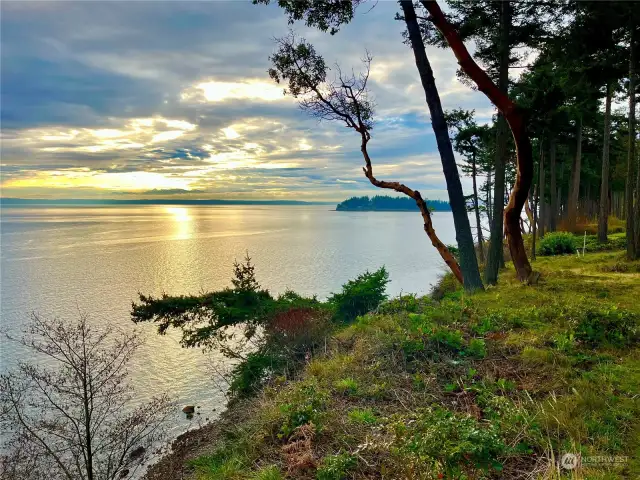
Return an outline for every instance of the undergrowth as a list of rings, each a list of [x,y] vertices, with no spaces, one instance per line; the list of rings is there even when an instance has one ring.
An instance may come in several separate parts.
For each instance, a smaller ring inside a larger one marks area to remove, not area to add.
[[[354,322],[332,331],[325,348],[315,351],[294,379],[269,381],[252,400],[251,414],[227,433],[224,441],[211,446],[210,452],[191,462],[197,479],[266,479],[297,478],[329,480],[356,478],[461,479],[520,478],[566,478],[619,479],[640,477],[640,347],[640,285],[639,262],[627,262],[620,250],[590,254],[540,258],[533,266],[543,274],[537,286],[525,286],[516,281],[512,270],[503,271],[498,285],[469,297],[446,277],[431,297],[404,296],[386,301],[373,312],[361,313]],[[575,470],[565,470],[557,464],[565,453],[580,455],[583,460],[600,456],[616,456],[617,462],[583,463]]]

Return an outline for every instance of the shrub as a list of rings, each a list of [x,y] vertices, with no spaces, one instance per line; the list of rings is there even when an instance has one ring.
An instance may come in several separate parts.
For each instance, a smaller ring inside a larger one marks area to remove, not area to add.
[[[610,309],[596,310],[588,310],[582,314],[575,328],[575,339],[591,347],[610,346],[621,348],[630,345],[634,345],[640,338],[638,324],[639,324],[638,315],[626,310],[619,310],[614,307]]]
[[[437,407],[421,414],[413,422],[401,421],[392,425],[395,436],[393,452],[400,457],[397,459],[414,472],[430,469],[440,470],[446,473],[445,478],[457,478],[461,474],[460,465],[466,465],[487,470],[491,468],[498,469],[502,468],[497,459],[509,451],[499,434],[499,430],[495,425],[485,423],[481,424],[473,418]]]
[[[261,351],[257,351],[247,355],[246,359],[236,365],[231,371],[230,396],[244,398],[254,394],[274,372],[281,370],[286,363],[286,359],[281,355]]]
[[[577,246],[576,239],[573,234],[566,232],[555,232],[545,235],[540,241],[538,250],[540,255],[546,256],[567,254],[571,254],[575,253]]]
[[[467,348],[466,353],[469,356],[477,358],[485,358],[487,354],[485,341],[481,339],[471,339]]]
[[[346,478],[350,470],[354,468],[357,464],[357,460],[355,456],[348,453],[341,453],[341,454],[325,456],[322,460],[320,465],[317,470],[316,478],[319,480],[342,480]]]
[[[297,391],[293,392],[291,402],[284,404],[280,406],[280,411],[284,416],[279,435],[280,438],[288,438],[294,431],[298,427],[311,423],[318,425],[320,417],[324,408],[326,402],[326,398],[324,394],[318,391],[314,385],[305,385]]]
[[[335,313],[335,319],[339,321],[346,322],[352,321],[359,316],[377,308],[387,297],[385,292],[387,283],[389,282],[388,273],[384,267],[372,273],[368,271],[343,285],[342,292],[332,294],[329,298],[327,302],[333,306]]]

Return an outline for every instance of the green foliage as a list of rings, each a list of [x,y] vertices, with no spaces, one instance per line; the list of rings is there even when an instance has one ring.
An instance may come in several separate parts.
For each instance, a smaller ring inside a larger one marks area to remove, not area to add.
[[[294,391],[290,401],[280,406],[280,411],[283,416],[282,422],[278,436],[282,438],[287,438],[299,427],[311,423],[318,426],[327,401],[326,392],[320,390],[314,385],[304,385],[298,390]]]
[[[337,211],[420,211],[415,201],[408,197],[400,197],[382,196],[378,195],[371,197],[366,196],[360,197],[352,197],[338,204],[336,208]],[[451,211],[449,203],[445,201],[437,200],[425,200],[430,211]]]
[[[631,345],[635,345],[640,339],[639,331],[640,320],[640,316],[626,310],[621,310],[614,307],[609,309],[601,309],[597,310],[591,309],[586,310],[580,317],[575,328],[575,339],[590,347],[594,347],[611,346],[619,348]]]
[[[350,422],[358,424],[372,425],[377,423],[377,419],[375,414],[373,410],[370,408],[359,409],[357,408],[348,412],[348,417]]]
[[[435,407],[420,414],[410,422],[403,420],[394,423],[392,427],[395,437],[393,453],[398,457],[398,461],[404,463],[415,472],[426,471],[444,472],[447,478],[459,478],[462,466],[466,465],[485,470],[494,469],[499,471],[502,467],[499,459],[510,451],[501,438],[498,428],[493,424],[484,422],[481,424],[473,418],[452,412],[443,408]]]
[[[245,459],[240,455],[221,449],[219,449],[211,455],[203,456],[189,462],[191,466],[195,468],[199,475],[197,478],[221,480],[238,480],[245,477],[244,473],[246,468]]]
[[[245,359],[237,364],[233,369],[231,373],[230,394],[235,397],[247,397],[253,395],[273,373],[281,370],[286,361],[281,354],[272,354],[261,351],[257,351],[247,355]]]
[[[540,241],[538,249],[540,255],[547,256],[553,255],[574,254],[577,249],[577,244],[575,236],[571,233],[567,232],[553,232],[544,236]]]
[[[380,269],[372,273],[366,272],[351,280],[344,284],[341,292],[332,294],[328,299],[328,303],[333,306],[335,313],[335,317],[338,321],[347,322],[353,321],[357,317],[377,308],[387,297],[386,292],[386,286],[389,281],[388,273],[383,266]]]
[[[354,378],[349,377],[340,380],[335,383],[335,387],[338,392],[344,395],[356,395],[358,392],[358,383]]]
[[[357,464],[357,459],[354,455],[347,453],[341,453],[334,455],[328,455],[323,458],[317,470],[316,476],[317,480],[343,480],[348,478],[348,474]]]
[[[280,468],[275,465],[264,467],[249,478],[252,480],[284,480],[284,476],[281,471]]]
[[[470,340],[466,353],[469,356],[480,359],[486,357],[487,354],[485,341],[482,339],[474,339],[476,338]]]

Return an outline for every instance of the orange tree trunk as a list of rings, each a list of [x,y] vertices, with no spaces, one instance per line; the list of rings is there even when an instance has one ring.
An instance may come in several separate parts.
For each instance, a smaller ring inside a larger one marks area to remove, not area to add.
[[[533,163],[531,142],[527,131],[524,112],[503,92],[492,81],[473,59],[456,31],[446,18],[436,0],[421,0],[422,5],[431,15],[430,19],[443,36],[454,53],[462,69],[474,82],[477,86],[501,112],[507,121],[512,132],[517,154],[517,170],[516,179],[507,205],[504,212],[504,225],[511,256],[518,278],[522,281],[526,281],[530,278],[532,271],[524,245],[520,225],[520,218],[533,178]]]

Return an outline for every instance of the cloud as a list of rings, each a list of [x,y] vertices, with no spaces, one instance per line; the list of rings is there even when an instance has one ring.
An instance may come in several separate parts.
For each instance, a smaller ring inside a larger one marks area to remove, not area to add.
[[[274,48],[273,37],[284,35],[290,27],[277,5],[255,6],[248,2],[2,2],[1,57],[2,187],[5,196],[88,196],[119,192],[129,195],[208,195],[212,197],[338,199],[353,193],[376,192],[362,176],[358,136],[339,124],[320,123],[304,114],[266,74]],[[403,24],[393,19],[398,6],[393,2],[380,2],[372,9],[359,9],[354,22],[333,36],[294,24],[296,31],[315,44],[328,63],[358,70],[365,48],[374,55],[370,85],[377,104],[377,117],[370,148],[376,174],[390,180],[404,181],[438,199],[447,195],[427,108],[410,48],[402,43]],[[483,96],[459,83],[455,78],[456,62],[450,51],[428,48],[445,108],[475,108],[488,118],[493,110]]]

